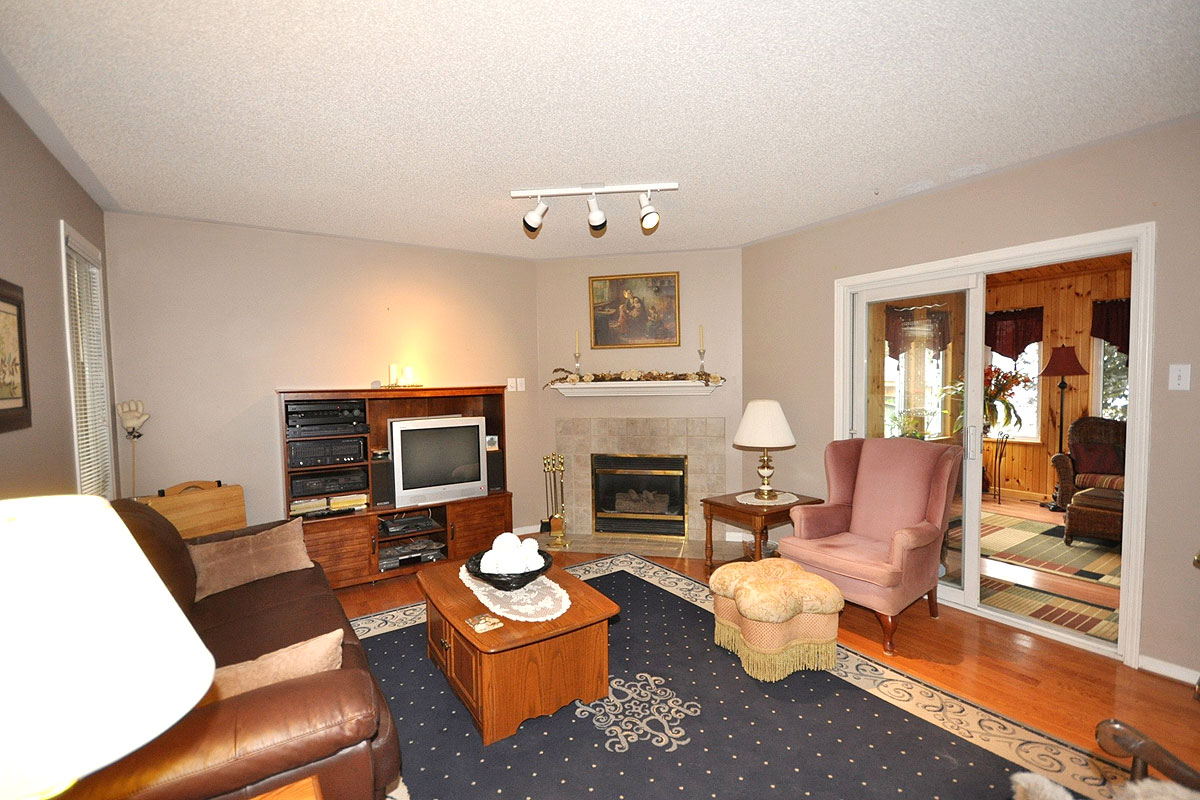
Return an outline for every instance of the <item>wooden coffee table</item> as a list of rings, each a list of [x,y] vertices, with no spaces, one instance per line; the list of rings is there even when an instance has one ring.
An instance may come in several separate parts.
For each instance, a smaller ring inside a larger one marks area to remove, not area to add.
[[[741,526],[750,528],[753,533],[754,548],[753,560],[760,560],[763,544],[767,538],[767,531],[770,526],[786,522],[789,518],[790,509],[796,506],[822,503],[822,499],[796,494],[797,500],[771,505],[761,505],[741,503],[736,498],[745,491],[705,498],[701,500],[706,526],[705,562],[707,571],[711,572],[713,565],[712,521],[714,517]]]
[[[503,627],[478,634],[465,622],[469,618],[489,611],[461,581],[458,572],[464,561],[460,560],[421,569],[416,577],[427,604],[427,652],[447,677],[451,687],[470,712],[486,746],[516,732],[522,722],[533,717],[550,714],[576,699],[589,703],[608,695],[608,620],[620,612],[620,607],[606,596],[554,565],[545,576],[568,592],[572,605],[562,616],[550,621],[529,623],[503,619]]]

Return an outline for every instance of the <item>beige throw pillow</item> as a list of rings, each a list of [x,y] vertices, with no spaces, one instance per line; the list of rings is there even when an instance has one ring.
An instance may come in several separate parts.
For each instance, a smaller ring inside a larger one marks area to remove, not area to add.
[[[257,580],[290,571],[311,568],[313,564],[308,555],[303,538],[303,520],[299,517],[287,523],[260,533],[205,544],[187,545],[197,575],[196,602],[212,594]]]
[[[339,629],[261,656],[253,660],[216,668],[212,686],[199,705],[203,705],[231,697],[268,685],[307,675],[338,669],[342,662],[343,629]]]

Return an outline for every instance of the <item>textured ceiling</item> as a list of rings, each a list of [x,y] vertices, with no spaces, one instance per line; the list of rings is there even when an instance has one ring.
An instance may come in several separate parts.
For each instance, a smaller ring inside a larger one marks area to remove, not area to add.
[[[1200,4],[1193,0],[1006,0],[743,2],[450,1],[364,0],[247,3],[243,0],[0,0],[0,90],[104,208],[534,258],[736,247],[924,190],[1200,111]],[[520,218],[533,202],[508,198],[512,189],[678,180],[681,190],[654,197],[663,221],[653,237],[640,234],[633,196],[600,198],[610,222],[602,238],[589,235],[583,198],[556,198],[537,239],[525,236]]]

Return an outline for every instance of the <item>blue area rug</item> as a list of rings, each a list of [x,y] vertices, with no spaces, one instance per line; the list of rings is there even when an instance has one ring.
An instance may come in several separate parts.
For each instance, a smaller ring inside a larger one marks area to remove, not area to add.
[[[1037,771],[1084,797],[1107,798],[1128,776],[1119,767],[955,698],[840,646],[838,668],[831,672],[800,672],[774,684],[748,678],[734,655],[714,645],[711,599],[706,585],[635,556],[623,555],[578,565],[571,570],[618,603],[623,612],[610,626],[610,696],[591,704],[573,703],[552,715],[524,722],[517,734],[484,748],[468,713],[426,655],[423,603],[354,620],[396,720],[403,748],[404,780],[413,800],[486,797],[571,798],[1009,798],[1012,773]]]

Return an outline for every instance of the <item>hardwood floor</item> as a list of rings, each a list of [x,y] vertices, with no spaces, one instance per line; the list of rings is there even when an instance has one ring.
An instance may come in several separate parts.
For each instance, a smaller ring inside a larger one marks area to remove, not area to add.
[[[1001,714],[1073,744],[1098,752],[1093,730],[1099,721],[1113,716],[1135,726],[1193,766],[1200,763],[1200,703],[1192,698],[1193,687],[1144,671],[1131,669],[1118,662],[944,606],[937,620],[929,618],[925,602],[921,600],[900,615],[893,658],[883,655],[879,625],[871,611],[848,604],[840,622],[839,641],[848,647]],[[422,597],[412,575],[368,585],[341,589],[337,594],[350,618],[419,601]],[[651,557],[656,562],[697,579],[708,580],[702,558]],[[596,553],[556,552],[555,563],[566,566],[600,557]]]

